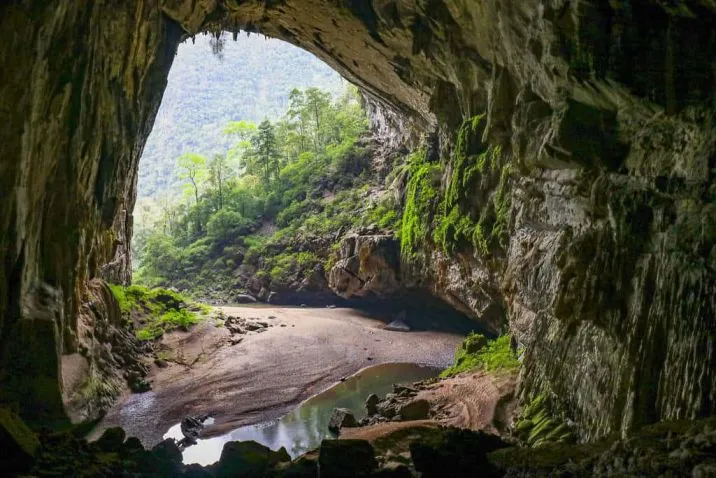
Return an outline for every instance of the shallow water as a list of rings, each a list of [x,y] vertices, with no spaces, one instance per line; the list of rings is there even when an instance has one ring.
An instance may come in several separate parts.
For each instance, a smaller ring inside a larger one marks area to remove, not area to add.
[[[285,447],[291,456],[295,457],[317,447],[323,439],[335,437],[327,428],[333,408],[346,408],[352,411],[358,420],[366,415],[364,404],[366,397],[372,393],[382,396],[392,391],[392,383],[405,384],[435,376],[439,373],[439,369],[415,364],[382,364],[367,368],[302,403],[292,411],[278,420],[239,428],[220,436],[198,440],[197,444],[186,448],[183,453],[184,464],[197,463],[203,465],[209,465],[219,460],[224,443],[231,441],[242,441],[253,440],[275,450]],[[163,437],[179,439],[183,438],[179,424],[175,424]]]

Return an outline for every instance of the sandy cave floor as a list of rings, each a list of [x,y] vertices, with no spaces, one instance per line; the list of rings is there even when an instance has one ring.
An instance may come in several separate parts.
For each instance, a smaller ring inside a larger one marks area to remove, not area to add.
[[[406,362],[445,367],[451,363],[455,348],[463,338],[457,333],[426,331],[399,332],[384,330],[385,322],[367,317],[360,311],[344,308],[300,308],[257,306],[222,307],[226,315],[256,318],[273,325],[263,332],[248,333],[239,344],[231,345],[231,333],[225,327],[216,327],[214,320],[208,320],[196,326],[189,332],[172,332],[161,339],[161,356],[167,358],[168,366],[162,369],[153,364],[148,378],[152,383],[152,391],[140,394],[125,394],[88,437],[96,439],[107,427],[122,426],[129,436],[138,436],[147,447],[156,444],[170,427],[186,416],[207,413],[215,418],[215,425],[206,431],[213,435],[241,426],[276,419],[304,400],[365,367],[379,363]]]

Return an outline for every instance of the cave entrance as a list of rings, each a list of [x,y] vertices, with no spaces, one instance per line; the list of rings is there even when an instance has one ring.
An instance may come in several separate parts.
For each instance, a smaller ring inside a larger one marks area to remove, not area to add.
[[[289,276],[320,261],[313,250],[300,250],[288,240],[299,230],[299,221],[324,208],[320,203],[326,196],[352,187],[361,165],[346,164],[355,160],[356,141],[368,128],[356,89],[315,56],[286,42],[246,33],[231,39],[226,35],[200,35],[181,43],[169,74],[167,88],[140,161],[134,217],[133,262],[135,285],[171,287],[208,302],[219,303],[268,299],[269,279],[294,281],[302,279]],[[270,242],[271,251],[262,245],[277,233],[282,233],[286,240]]]
[[[111,286],[133,324],[137,340],[152,347],[145,391],[112,408],[93,436],[109,426],[119,425],[151,446],[170,432],[183,440],[181,420],[210,416],[220,430],[254,434],[255,430],[240,427],[275,419],[303,400],[364,368],[379,364],[375,377],[364,371],[360,388],[345,386],[339,401],[329,400],[315,408],[322,420],[301,422],[288,435],[291,441],[311,428],[318,440],[328,434],[327,422],[333,407],[349,402],[359,413],[368,394],[389,392],[393,383],[410,382],[434,375],[451,364],[457,344],[477,324],[428,294],[402,290],[400,279],[400,247],[394,236],[401,216],[399,202],[389,190],[391,167],[404,159],[392,154],[379,169],[373,162],[379,146],[370,131],[364,102],[357,90],[312,55],[281,41],[241,35],[235,42],[220,36],[200,36],[179,46],[158,115],[140,161],[134,228],[134,283],[131,287]],[[348,300],[335,294],[355,253],[343,254],[342,238],[351,231],[373,244],[376,282],[364,290],[354,284],[339,289]],[[205,445],[212,453],[195,459],[214,461],[226,437]],[[264,426],[255,439],[272,446],[284,443],[267,438]],[[138,416],[162,416],[156,427],[148,427]],[[333,267],[342,260],[345,264],[334,279]],[[189,458],[198,449],[186,448]],[[306,451],[298,446],[291,453]]]

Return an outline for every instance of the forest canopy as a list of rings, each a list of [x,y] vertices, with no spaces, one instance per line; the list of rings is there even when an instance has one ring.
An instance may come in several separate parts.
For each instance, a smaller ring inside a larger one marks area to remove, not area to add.
[[[232,145],[225,154],[215,154],[210,157],[195,153],[186,153],[176,158],[175,168],[182,193],[140,203],[134,241],[135,282],[150,286],[174,286],[199,296],[215,289],[233,290],[251,288],[253,292],[287,286],[312,274],[324,275],[335,251],[336,237],[351,227],[379,221],[382,227],[393,227],[399,218],[395,208],[386,206],[385,201],[370,194],[372,183],[369,155],[363,138],[367,132],[368,121],[357,90],[351,86],[336,97],[318,88],[290,90],[288,108],[278,120],[265,119],[258,124],[245,120],[231,121],[221,129]]]

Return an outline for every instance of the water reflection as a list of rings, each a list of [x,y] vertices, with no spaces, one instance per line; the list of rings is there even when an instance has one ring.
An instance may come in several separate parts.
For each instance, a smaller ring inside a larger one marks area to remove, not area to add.
[[[199,440],[197,444],[186,448],[183,453],[184,464],[196,463],[207,466],[219,460],[224,443],[231,441],[239,441],[254,440],[275,450],[285,447],[291,456],[295,457],[318,446],[322,439],[332,437],[327,427],[333,408],[346,408],[352,411],[358,420],[366,414],[364,403],[367,396],[372,393],[381,396],[391,391],[394,383],[404,384],[438,375],[439,369],[413,364],[383,364],[368,368],[306,401],[285,416],[275,421],[238,428],[224,435],[207,439]],[[183,439],[179,423],[165,433],[164,438]]]

